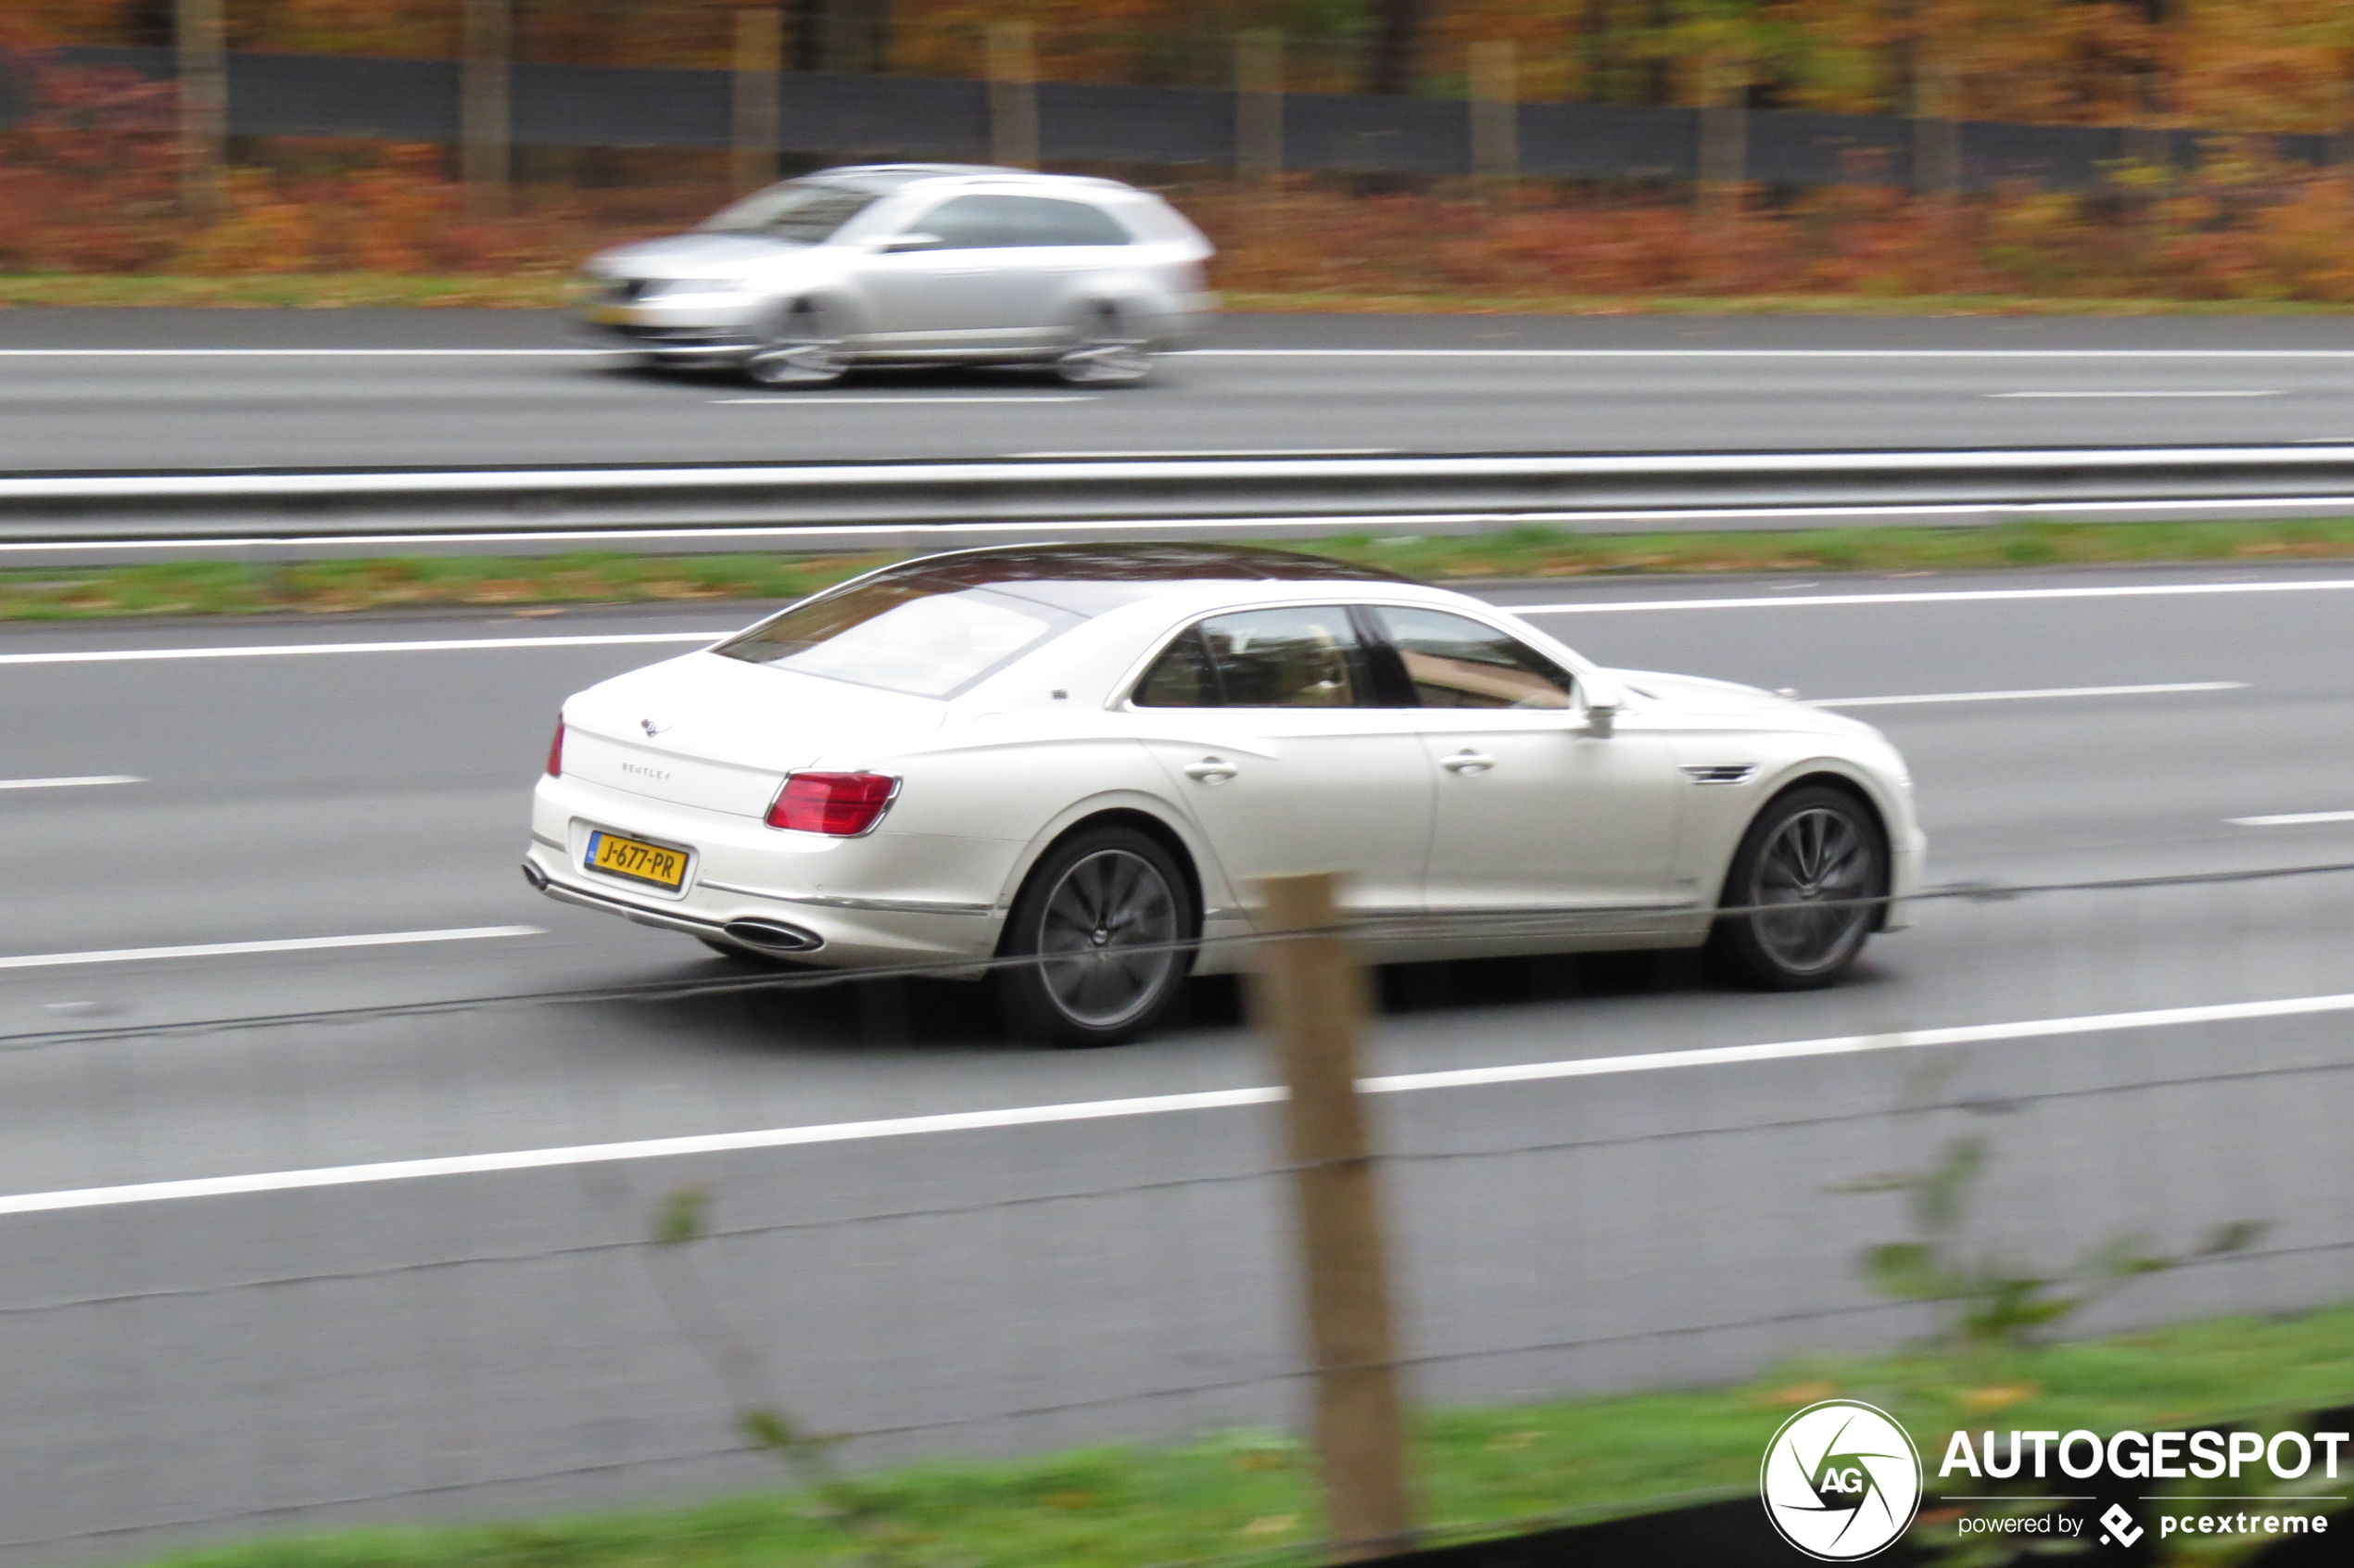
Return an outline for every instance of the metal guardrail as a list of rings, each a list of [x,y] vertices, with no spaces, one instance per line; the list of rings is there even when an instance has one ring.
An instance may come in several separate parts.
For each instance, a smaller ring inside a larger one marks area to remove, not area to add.
[[[221,555],[283,560],[411,550],[538,553],[593,547],[657,554],[752,549],[937,548],[1007,537],[1237,537],[1354,532],[1470,532],[1529,523],[1595,533],[1786,528],[1886,524],[1981,525],[2028,516],[2069,522],[2324,515],[2354,513],[2354,446],[2303,446],[1847,452],[1407,456],[1275,459],[1043,460],[353,472],[60,474],[0,477],[0,564],[34,565]]]

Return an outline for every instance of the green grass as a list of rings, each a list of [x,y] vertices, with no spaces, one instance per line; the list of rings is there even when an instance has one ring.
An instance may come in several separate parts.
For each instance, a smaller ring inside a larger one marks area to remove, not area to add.
[[[1789,1412],[1821,1398],[1845,1395],[1883,1405],[1905,1423],[1933,1472],[1951,1429],[2170,1429],[2222,1419],[2290,1425],[2298,1413],[2354,1399],[2354,1309],[2289,1319],[2207,1321],[2132,1336],[2072,1343],[1970,1367],[1945,1358],[1903,1356],[1798,1362],[1744,1386],[1439,1412],[1421,1422],[1414,1458],[1423,1519],[1442,1537],[1466,1537],[1533,1524],[1648,1511],[1690,1500],[1750,1495],[1766,1439]],[[870,1561],[924,1568],[1129,1568],[1220,1559],[1284,1559],[1320,1530],[1308,1455],[1272,1433],[1227,1433],[1172,1448],[1108,1447],[1009,1462],[943,1462],[895,1469],[865,1479],[860,1488],[881,1525],[865,1543]],[[367,1530],[260,1542],[170,1558],[171,1568],[816,1568],[854,1557],[858,1546],[807,1495],[783,1490],[694,1506],[463,1527]]]
[[[1615,315],[1619,314],[1728,315],[1964,316],[2324,315],[2354,313],[2354,305],[2293,301],[2013,296],[1889,296],[1848,294],[1715,296],[1470,295],[1456,293],[1361,293],[1228,290],[1222,297],[1229,310],[1371,313]],[[566,304],[566,279],[556,275],[349,273],[239,274],[212,276],[69,273],[0,275],[0,306],[164,306],[228,308],[479,307],[552,309]]]
[[[2354,313],[2354,304],[2284,300],[2199,300],[2154,297],[2082,297],[1993,295],[1973,296],[1824,294],[1725,296],[1629,295],[1626,296],[1558,295],[1495,296],[1434,292],[1378,294],[1224,290],[1221,296],[1224,310],[1241,312],[1601,315],[1826,315],[1873,317],[2059,316],[2133,317],[2160,315],[2235,316],[2336,315]]]
[[[0,306],[155,306],[234,308],[476,307],[552,309],[567,304],[565,278],[559,275],[452,274],[440,276],[353,272],[331,274],[261,274],[203,276],[78,273],[0,275]]]
[[[1297,547],[1430,579],[1548,578],[1624,574],[1834,572],[1907,574],[2072,564],[2279,561],[2354,557],[2354,519],[2270,524],[2019,524],[1973,528],[1890,527],[1712,534],[1583,535],[1534,526],[1476,536],[1352,537],[1305,542]],[[798,556],[779,553],[666,557],[583,552],[551,557],[397,557],[292,564],[209,563],[0,571],[0,620],[57,620],[133,615],[282,613],[316,614],[387,608],[475,605],[555,613],[573,604],[796,598],[893,558],[886,555]]]

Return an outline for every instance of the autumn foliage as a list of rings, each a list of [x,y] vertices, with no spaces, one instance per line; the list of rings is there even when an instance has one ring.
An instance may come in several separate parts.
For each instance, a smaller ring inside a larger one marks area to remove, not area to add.
[[[2110,191],[2082,196],[2021,187],[1955,201],[1916,201],[1897,188],[1853,185],[1798,194],[1753,192],[1740,213],[1696,207],[1686,191],[1530,184],[1483,197],[1448,186],[1374,193],[1304,177],[1247,190],[1211,179],[1169,191],[1219,243],[1218,284],[1252,292],[1499,298],[1836,294],[2354,301],[2354,188],[2348,174],[2277,164],[2256,148],[2218,141],[2194,174],[2123,170]],[[1531,95],[1689,96],[1695,60],[1711,60],[1790,107],[1865,109],[1897,107],[1933,44],[1947,112],[2031,120],[2160,119],[2271,131],[2335,126],[2354,43],[2354,7],[2336,0],[2183,0],[2157,28],[2142,8],[2073,0],[1918,0],[1907,8],[1860,0],[1717,0],[1639,10],[1669,19],[1630,31],[1632,6],[1544,0],[1431,0],[1426,45],[1436,82],[1463,42],[1514,36]],[[33,111],[0,133],[0,271],[15,272],[562,274],[597,246],[690,222],[720,202],[719,164],[684,180],[669,157],[644,181],[528,181],[512,218],[469,221],[446,147],[277,141],[229,174],[225,216],[203,225],[179,216],[171,89],[124,72],[62,66],[31,36],[104,43],[88,6],[21,0],[30,8],[0,23],[0,55]],[[1033,5],[1047,70],[1071,75],[1165,77],[1263,16],[1245,0],[1183,19],[1163,0]],[[446,54],[450,45],[451,0],[243,0],[241,45]],[[558,23],[588,13],[540,7],[538,57],[600,58],[625,45],[638,63],[717,64],[729,6],[719,0],[649,0],[615,8],[604,32]],[[986,0],[895,0],[894,50],[903,68],[963,70],[981,23],[1023,9]]]

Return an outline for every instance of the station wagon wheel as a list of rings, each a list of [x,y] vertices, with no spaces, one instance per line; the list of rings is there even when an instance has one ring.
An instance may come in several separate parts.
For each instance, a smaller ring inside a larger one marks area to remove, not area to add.
[[[1196,918],[1187,880],[1165,847],[1133,828],[1109,827],[1083,831],[1050,851],[1030,875],[1009,916],[1001,955],[1039,960],[999,970],[996,980],[1011,1026],[1027,1037],[1063,1046],[1120,1043],[1152,1026],[1177,997],[1189,965],[1189,954],[1173,946],[1194,935]]]
[[[1769,990],[1810,989],[1830,984],[1854,963],[1881,916],[1877,900],[1888,889],[1889,859],[1884,832],[1874,815],[1854,797],[1835,788],[1812,787],[1792,791],[1772,802],[1752,825],[1731,864],[1720,906],[1755,911],[1720,919],[1711,941],[1715,954],[1739,978]]]
[[[1117,307],[1107,304],[1095,307],[1077,326],[1074,343],[1056,360],[1054,367],[1057,376],[1067,384],[1095,386],[1131,385],[1145,380],[1152,369],[1149,341],[1136,335]]]
[[[823,386],[840,380],[849,366],[840,332],[822,309],[806,300],[796,302],[744,362],[744,373],[753,383],[767,386]]]

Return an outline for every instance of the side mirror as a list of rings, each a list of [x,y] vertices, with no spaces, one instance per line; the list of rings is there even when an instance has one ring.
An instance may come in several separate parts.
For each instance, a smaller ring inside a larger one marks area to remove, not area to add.
[[[895,253],[932,248],[941,245],[940,236],[929,234],[917,233],[900,234],[884,242],[880,249],[887,253]]]
[[[1606,739],[1614,736],[1616,718],[1620,710],[1617,703],[1589,703],[1586,710],[1586,722],[1581,732],[1591,738]]]

